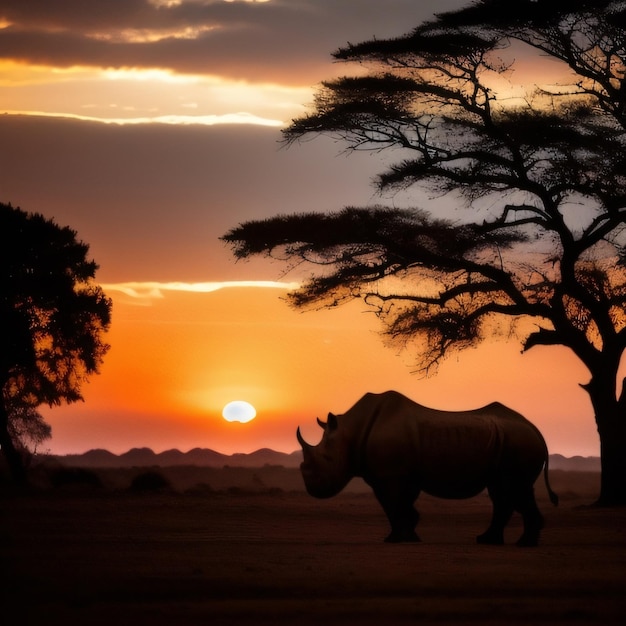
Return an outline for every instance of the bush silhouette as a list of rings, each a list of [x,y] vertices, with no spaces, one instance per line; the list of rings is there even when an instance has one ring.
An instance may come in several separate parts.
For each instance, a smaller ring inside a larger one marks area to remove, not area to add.
[[[50,476],[51,484],[55,487],[77,486],[102,487],[102,482],[98,475],[93,471],[85,468],[75,467],[61,467],[53,471]]]
[[[139,474],[132,479],[130,490],[134,492],[154,492],[169,489],[171,485],[167,479],[158,471],[151,470]]]

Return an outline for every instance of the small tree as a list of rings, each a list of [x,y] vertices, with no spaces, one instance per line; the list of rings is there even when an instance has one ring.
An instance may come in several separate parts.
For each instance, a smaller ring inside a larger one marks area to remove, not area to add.
[[[96,372],[108,347],[102,338],[110,324],[111,302],[93,281],[97,265],[87,258],[88,246],[76,240],[75,232],[37,214],[30,214],[6,204],[0,203],[0,391],[0,448],[14,477],[17,481],[24,479],[24,465],[20,448],[27,438],[41,440],[49,434],[35,408],[41,404],[57,405],[63,401],[74,402],[81,399],[80,386],[87,376]]]
[[[52,436],[52,430],[50,425],[46,423],[40,412],[34,407],[17,403],[17,398],[9,398],[7,403],[8,421],[8,428],[10,437],[14,445],[17,449],[27,461],[30,457],[38,452],[41,445]]]
[[[602,465],[600,505],[626,505],[626,385],[617,384],[618,369],[626,344],[626,75],[625,3],[605,0],[481,0],[458,12],[444,14],[398,39],[370,41],[340,49],[333,56],[371,68],[369,72],[324,83],[316,97],[314,112],[294,121],[284,134],[288,145],[309,134],[326,133],[342,138],[352,150],[393,150],[407,157],[391,165],[377,180],[381,191],[418,187],[469,208],[467,219],[454,222],[434,217],[437,203],[429,211],[355,207],[332,215],[293,215],[244,224],[223,236],[239,258],[263,253],[315,264],[321,269],[291,297],[295,305],[331,306],[348,299],[361,298],[374,307],[392,337],[414,340],[425,373],[451,351],[479,343],[501,327],[517,333],[525,351],[537,345],[566,345],[587,367],[591,379],[584,385],[593,405],[600,438]],[[512,66],[503,59],[512,38],[561,62],[574,78],[569,85],[536,90],[523,98],[500,97],[497,90]]]

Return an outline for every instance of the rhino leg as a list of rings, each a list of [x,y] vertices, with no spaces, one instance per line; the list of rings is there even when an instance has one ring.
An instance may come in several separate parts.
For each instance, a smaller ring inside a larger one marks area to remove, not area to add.
[[[533,547],[538,545],[541,530],[544,524],[544,519],[537,506],[532,485],[519,491],[516,501],[515,508],[522,516],[524,529],[523,533],[517,542],[517,545],[523,547]]]
[[[524,529],[523,534],[517,542],[517,546],[530,547],[538,545],[540,532],[543,526],[543,518],[536,503],[532,484],[514,486],[509,485],[492,486],[488,488],[489,494],[493,503],[493,514],[491,524],[485,532],[477,537],[477,542],[483,544],[500,545],[504,543],[504,529],[515,510],[522,515]]]
[[[504,542],[504,529],[511,517],[515,507],[507,490],[508,489],[490,486],[488,492],[493,504],[493,510],[491,523],[485,532],[477,537],[477,543],[481,544],[496,545],[502,545]]]
[[[420,542],[419,538],[415,531],[419,518],[419,514],[414,506],[414,502],[419,494],[419,490],[412,488],[402,488],[397,485],[391,487],[375,487],[374,492],[390,523],[391,533],[385,538],[385,542],[393,543],[408,542]]]

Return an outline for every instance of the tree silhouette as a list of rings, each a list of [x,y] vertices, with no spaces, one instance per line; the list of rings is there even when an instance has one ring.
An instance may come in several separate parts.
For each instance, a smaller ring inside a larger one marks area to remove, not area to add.
[[[52,434],[51,426],[45,422],[44,418],[36,408],[27,404],[15,397],[8,397],[5,407],[8,415],[8,429],[11,440],[23,459],[28,462],[33,455],[37,453],[42,443],[51,438]]]
[[[602,475],[599,505],[626,505],[626,383],[618,384],[619,365],[626,345],[626,256],[624,224],[626,216],[626,35],[626,9],[621,2],[577,0],[482,0],[456,12],[442,14],[401,38],[353,44],[334,52],[335,59],[358,63],[370,71],[325,82],[316,95],[314,112],[294,121],[283,133],[287,144],[320,132],[341,138],[351,150],[373,150],[403,156],[378,177],[380,192],[417,187],[466,209],[455,222],[435,216],[444,203],[440,201],[422,209],[349,208],[334,214],[289,215],[243,224],[223,236],[238,258],[265,253],[293,262],[306,261],[319,266],[315,275],[290,297],[295,305],[331,306],[348,299],[361,298],[375,309],[392,337],[414,342],[426,373],[451,351],[479,343],[496,332],[516,332],[525,351],[537,345],[565,345],[586,365],[591,379],[584,385],[593,406],[601,444]],[[560,62],[572,77],[567,84],[534,90],[514,100],[501,88],[516,63],[509,60],[511,41],[520,56],[532,50]]]
[[[46,432],[38,421],[35,408],[42,403],[53,405],[81,400],[80,387],[87,376],[96,372],[108,347],[102,338],[110,323],[111,302],[93,281],[97,267],[94,261],[87,259],[88,245],[76,240],[76,233],[67,227],[61,227],[40,215],[27,213],[10,205],[0,203],[0,387],[2,394],[0,405],[0,448],[14,477],[17,481],[24,479],[24,466],[21,449],[25,437],[46,437]]]

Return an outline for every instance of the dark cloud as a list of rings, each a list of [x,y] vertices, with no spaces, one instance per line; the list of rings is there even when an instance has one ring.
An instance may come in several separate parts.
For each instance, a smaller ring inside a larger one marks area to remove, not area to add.
[[[369,155],[340,156],[338,145],[327,139],[310,142],[305,146],[280,149],[280,131],[257,126],[171,126],[154,124],[122,126],[62,119],[0,115],[0,201],[41,213],[77,230],[80,238],[89,243],[96,261],[101,265],[100,280],[107,282],[135,280],[179,280],[196,281],[259,277],[277,279],[284,267],[267,268],[263,263],[237,264],[218,238],[242,221],[301,211],[325,211],[377,200],[370,180],[381,167],[379,159]]]
[[[170,7],[146,0],[0,0],[0,17],[11,25],[0,31],[0,58],[64,67],[75,65],[90,65],[102,67],[150,67],[169,68],[177,72],[218,74],[231,78],[259,81],[287,81],[292,84],[308,85],[325,77],[331,51],[346,43],[376,36],[380,38],[403,34],[421,21],[430,18],[434,10],[443,11],[461,6],[464,0],[439,0],[436,7],[430,2],[410,0],[272,0],[263,3],[190,0]],[[149,33],[160,38],[156,41],[129,39],[131,35],[144,37]],[[178,37],[184,31],[188,31],[189,38]]]

